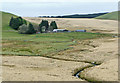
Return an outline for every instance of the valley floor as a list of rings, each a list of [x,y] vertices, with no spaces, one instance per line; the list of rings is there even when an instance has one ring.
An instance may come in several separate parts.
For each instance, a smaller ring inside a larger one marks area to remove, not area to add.
[[[95,62],[102,63],[101,65],[93,67],[87,69],[82,72],[81,73],[82,78],[84,78],[88,80],[95,79],[93,80],[108,81],[117,81],[118,79],[118,64],[117,60],[118,56],[117,46],[118,39],[116,38],[109,39],[101,39],[97,40],[97,39],[91,41],[97,42],[99,42],[98,43],[96,48],[88,48],[92,51],[91,52],[83,53],[81,56],[81,53],[76,52],[72,52],[77,56],[71,57],[70,55],[70,50],[63,53],[61,54],[63,55],[57,54],[52,57],[58,57],[63,59],[65,58],[72,61],[56,60],[58,59],[55,59],[42,57],[28,56],[9,56],[3,55],[3,80],[6,81],[50,81],[54,80],[59,81],[84,81],[84,79],[78,78],[73,76],[74,70],[77,68],[82,68],[90,65],[90,64],[86,62]],[[77,47],[80,45],[76,45],[72,51],[75,51],[81,49]],[[77,60],[73,57],[78,57],[78,62],[73,61],[71,60]],[[79,58],[80,57],[82,58]]]
[[[87,81],[91,80],[94,81],[118,81],[118,38],[114,38],[110,37],[112,38],[106,38],[92,39],[81,41],[79,41],[79,43],[77,45],[71,46],[73,49],[64,50],[57,53],[49,54],[50,58],[38,56],[19,56],[7,55],[3,55],[2,59],[3,61],[2,66],[3,72],[2,77],[3,81]],[[25,17],[23,18],[31,22],[37,23],[39,24],[42,19],[46,19],[50,21],[55,20],[60,28],[65,28],[69,30],[84,29],[85,29],[91,32],[109,33],[113,33],[117,34],[118,29],[117,25],[117,21],[109,20],[88,19],[74,19],[64,18],[66,19],[60,18],[61,19],[53,18],[31,18]],[[89,63],[95,63],[100,64],[100,65],[84,69],[80,74],[80,79],[72,75],[75,74],[75,70],[78,69],[80,69],[78,71],[83,68],[92,65]]]

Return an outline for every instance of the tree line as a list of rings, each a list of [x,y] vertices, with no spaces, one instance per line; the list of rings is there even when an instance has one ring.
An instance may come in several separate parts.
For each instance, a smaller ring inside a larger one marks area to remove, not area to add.
[[[32,34],[38,32],[43,33],[52,32],[53,30],[58,28],[56,22],[54,21],[51,22],[49,26],[49,22],[46,20],[42,20],[42,21],[39,25],[38,30],[35,30],[35,28],[32,23],[25,20],[21,17],[16,17],[18,18],[11,17],[9,24],[10,27],[16,30],[19,30],[17,31],[21,34]]]

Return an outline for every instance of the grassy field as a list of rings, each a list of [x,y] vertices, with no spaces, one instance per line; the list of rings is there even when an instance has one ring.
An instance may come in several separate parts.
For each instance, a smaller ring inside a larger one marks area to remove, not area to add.
[[[57,52],[73,48],[69,46],[77,44],[77,40],[78,41],[86,39],[98,38],[100,37],[109,36],[105,34],[93,33],[81,33],[77,32],[65,33],[49,33],[39,34],[27,35],[19,34],[16,32],[11,31],[11,32],[9,31],[5,33],[3,33],[3,54],[7,54],[22,55],[48,55],[48,54]]]
[[[72,30],[85,29],[90,28],[91,30],[96,29],[101,30],[101,32],[97,33],[87,32],[81,32],[59,33],[53,33],[31,34],[20,34],[15,30],[8,26],[11,16],[16,16],[12,14],[6,13],[3,12],[2,19],[3,17],[2,38],[2,53],[3,55],[2,60],[2,64],[3,74],[2,75],[3,81],[51,81],[55,80],[58,81],[71,81],[75,80],[82,81],[86,80],[87,81],[91,80],[94,81],[99,79],[101,81],[116,81],[118,76],[117,74],[118,72],[117,68],[118,66],[117,62],[118,54],[118,39],[116,38],[111,37],[112,35],[107,33],[101,33],[105,30],[109,30],[107,31],[114,30],[112,31],[116,33],[114,35],[118,33],[115,32],[118,30],[116,24],[117,26],[117,21],[115,20],[111,20],[89,19],[73,19],[69,18],[61,19],[52,18],[48,19],[50,23],[50,21],[55,20],[59,26],[57,27],[62,28],[67,28],[68,30]],[[38,25],[41,21],[41,20],[46,18],[31,18],[29,17],[25,19],[31,22],[38,26]],[[80,71],[80,70],[84,68],[84,69],[80,74],[80,78],[77,78],[73,76],[72,75]],[[91,65],[90,63],[94,63],[98,64],[102,63],[103,64],[96,67],[86,68],[87,67]],[[43,56],[41,57],[35,57],[37,56]],[[16,55],[14,56],[9,56],[11,55]],[[110,68],[114,66],[116,67],[112,68]],[[28,57],[28,56],[32,56],[33,57]],[[84,80],[81,79],[84,78]],[[6,55],[8,56],[3,56]],[[20,55],[22,56],[17,56]],[[109,62],[110,59],[111,61]]]
[[[114,11],[116,12],[113,12],[103,15],[96,17],[97,19],[101,19],[114,20],[118,20],[118,11]]]
[[[19,33],[15,30],[14,30],[8,26],[11,16],[18,17],[16,16],[15,15],[3,12],[3,26],[2,35],[3,52],[1,53],[8,55],[6,54],[12,55],[10,54],[17,55],[49,55],[49,54],[65,50],[70,49],[72,49],[71,45],[73,45],[77,44],[77,41],[81,41],[87,39],[99,38],[101,37],[108,36],[107,34],[93,33],[87,33],[89,32],[85,33],[79,32],[63,33],[51,33],[35,34],[28,35],[26,34],[17,34]]]

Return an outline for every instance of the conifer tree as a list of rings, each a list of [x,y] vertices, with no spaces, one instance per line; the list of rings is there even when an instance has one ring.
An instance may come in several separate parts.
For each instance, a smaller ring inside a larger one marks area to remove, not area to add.
[[[50,23],[50,27],[52,27],[54,29],[58,29],[57,25],[55,21],[53,21]]]

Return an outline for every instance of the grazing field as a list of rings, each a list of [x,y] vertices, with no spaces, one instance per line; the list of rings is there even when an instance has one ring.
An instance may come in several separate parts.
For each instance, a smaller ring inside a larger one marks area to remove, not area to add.
[[[21,56],[3,55],[3,65],[2,63],[3,69],[3,80],[6,81],[48,81],[54,81],[52,80],[61,81],[97,81],[95,80],[104,81],[117,81],[118,79],[118,64],[117,60],[118,54],[117,48],[118,50],[117,42],[118,42],[117,38],[99,38],[101,39],[96,39],[86,40],[80,43],[80,42],[76,45],[72,45],[73,48],[71,49],[66,50],[54,53],[50,58],[43,57],[37,56],[39,57],[33,56]],[[91,65],[90,63],[93,63],[102,64],[100,65],[86,69],[80,73],[80,78],[74,77],[73,74],[74,74],[80,70],[87,67]],[[35,46],[33,44],[33,46],[31,48]],[[50,56],[49,53],[48,56]],[[102,74],[103,72],[104,74],[104,75]],[[88,43],[91,42],[90,44]]]
[[[68,49],[72,49],[72,47],[69,47],[78,43],[78,41],[81,41],[87,39],[99,38],[100,37],[111,36],[106,34],[92,33],[73,32],[69,33],[52,33],[36,34],[29,35],[23,34],[18,34],[17,32],[13,32],[12,30],[12,32],[8,31],[8,33],[6,30],[6,33],[3,33],[3,42],[2,40],[3,46],[3,54],[8,54],[12,55],[10,54],[17,55],[47,55],[51,53],[55,53],[61,51],[67,50]]]
[[[50,21],[55,20],[57,23],[59,28],[62,28],[70,30],[86,29],[88,32],[83,33],[85,32],[55,33],[31,34],[20,34],[15,30],[11,29],[8,25],[10,18],[13,15],[7,13],[3,15],[4,20],[3,18],[2,37],[2,49],[3,59],[2,57],[3,63],[2,62],[3,72],[3,81],[54,81],[52,80],[61,81],[94,81],[98,80],[103,81],[117,81],[118,79],[118,65],[117,61],[118,55],[118,40],[117,36],[115,36],[117,33],[117,21],[111,20],[86,19],[79,19],[63,18],[65,19],[59,18],[41,18],[25,17],[23,18],[33,23],[38,24],[40,23],[42,19],[46,19]],[[81,77],[78,77],[80,78],[73,76],[82,69],[84,69],[81,73],[77,74]],[[97,66],[90,66],[94,63],[95,64],[100,64]],[[115,66],[114,69],[110,67]],[[114,34],[109,34],[112,33]]]
[[[28,35],[26,34],[20,34],[15,30],[14,30],[8,25],[11,17],[13,16],[14,17],[18,17],[15,15],[3,12],[2,20],[3,24],[2,35],[3,39],[2,37],[3,50],[2,54],[15,55],[47,55],[53,53],[60,52],[58,51],[63,51],[68,49],[72,49],[72,47],[70,46],[77,44],[79,40],[80,41],[87,39],[91,39],[104,37],[111,36],[107,34],[93,33],[88,32],[86,33],[79,32],[63,33],[51,33],[35,34]],[[33,23],[37,25],[37,23],[32,22]],[[31,22],[31,20],[27,20],[29,21]]]

